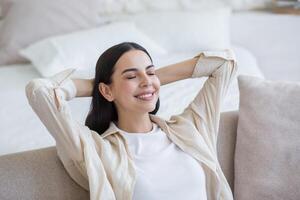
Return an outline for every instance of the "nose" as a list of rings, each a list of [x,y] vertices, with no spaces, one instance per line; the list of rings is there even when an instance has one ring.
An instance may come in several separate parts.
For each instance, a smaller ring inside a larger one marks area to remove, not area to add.
[[[141,85],[140,83],[141,87],[145,87],[153,85],[152,84],[150,77],[149,78],[147,74],[143,74],[142,76]]]

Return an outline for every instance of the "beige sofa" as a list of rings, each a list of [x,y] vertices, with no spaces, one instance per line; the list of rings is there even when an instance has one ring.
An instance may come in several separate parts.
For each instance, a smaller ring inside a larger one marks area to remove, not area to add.
[[[66,172],[62,164],[57,155],[55,146],[46,148],[12,154],[6,155],[0,157],[0,200],[42,200],[46,199],[57,200],[79,200],[89,199],[89,193],[82,188],[72,180]],[[220,126],[218,140],[218,155],[221,166],[226,177],[233,191],[234,169],[234,155],[238,116],[238,111],[233,111],[231,112],[225,112],[221,114]]]

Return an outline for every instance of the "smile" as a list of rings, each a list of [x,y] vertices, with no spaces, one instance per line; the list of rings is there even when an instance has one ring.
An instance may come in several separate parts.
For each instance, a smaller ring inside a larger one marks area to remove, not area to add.
[[[154,97],[154,93],[147,93],[149,94],[145,94],[136,96],[134,96],[140,100],[147,101],[151,101]]]

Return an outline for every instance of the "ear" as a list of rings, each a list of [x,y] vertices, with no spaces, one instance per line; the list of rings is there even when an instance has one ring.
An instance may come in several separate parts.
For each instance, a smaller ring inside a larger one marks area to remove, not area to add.
[[[102,83],[99,83],[98,87],[99,91],[104,97],[106,99],[111,102],[115,99],[114,98],[110,87],[104,83],[100,82]]]

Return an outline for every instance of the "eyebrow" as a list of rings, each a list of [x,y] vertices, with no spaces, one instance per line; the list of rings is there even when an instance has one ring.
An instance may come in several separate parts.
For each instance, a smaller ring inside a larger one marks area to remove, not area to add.
[[[123,74],[130,71],[138,71],[138,69],[136,68],[128,68],[130,69],[126,69],[121,73]],[[154,67],[154,65],[152,64],[148,66],[147,65],[146,70],[147,70],[152,67]]]

